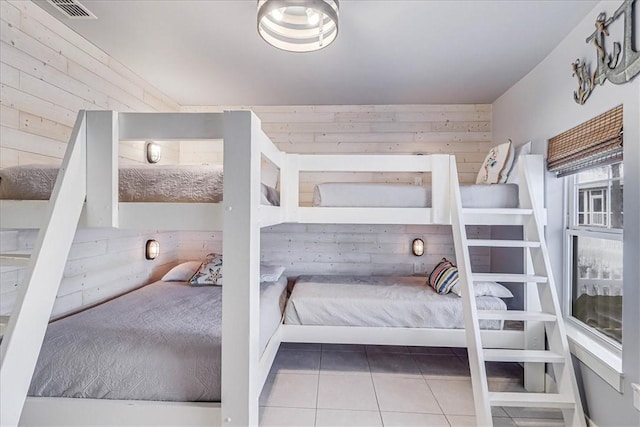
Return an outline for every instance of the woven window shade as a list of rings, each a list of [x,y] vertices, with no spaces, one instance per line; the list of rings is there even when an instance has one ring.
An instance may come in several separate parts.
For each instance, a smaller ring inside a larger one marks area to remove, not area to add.
[[[569,175],[591,167],[622,161],[623,151],[623,107],[621,105],[565,132],[550,139],[548,144],[547,167],[549,171],[555,172],[559,176]]]

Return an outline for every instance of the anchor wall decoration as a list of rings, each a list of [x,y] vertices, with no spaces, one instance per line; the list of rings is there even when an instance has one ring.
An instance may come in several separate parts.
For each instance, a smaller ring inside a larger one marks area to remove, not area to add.
[[[634,9],[636,0],[625,0],[610,18],[606,18],[606,12],[599,13],[595,23],[596,30],[586,39],[586,43],[593,43],[596,49],[597,59],[597,66],[592,75],[587,63],[577,59],[572,64],[573,75],[578,78],[578,89],[573,93],[574,101],[580,105],[584,104],[597,84],[602,85],[607,80],[614,84],[622,84],[631,80],[640,73],[640,54],[633,45],[634,29]],[[618,42],[613,42],[613,52],[608,54],[605,48],[605,37],[609,36],[608,26],[623,15],[624,17],[624,33],[623,46]]]

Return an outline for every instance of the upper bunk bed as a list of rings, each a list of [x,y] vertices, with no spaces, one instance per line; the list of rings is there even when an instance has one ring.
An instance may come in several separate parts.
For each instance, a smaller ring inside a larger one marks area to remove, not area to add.
[[[118,169],[118,147],[120,141],[158,140],[169,141],[202,140],[223,140],[225,145],[245,143],[239,156],[224,148],[224,167],[228,170],[245,170],[251,183],[257,190],[250,202],[255,208],[255,219],[261,227],[287,222],[314,223],[401,224],[451,224],[450,187],[459,186],[454,156],[446,154],[416,155],[337,155],[292,154],[280,151],[262,131],[259,120],[250,112],[206,113],[121,113],[109,111],[80,111],[66,157],[71,157],[71,150],[78,152],[78,167],[86,177],[74,176],[75,184],[86,196],[78,227],[174,230],[223,230],[223,209],[234,209],[228,195],[240,191],[237,178],[230,178],[223,191],[221,170],[210,168],[149,166],[139,169]],[[463,204],[479,223],[508,225],[522,223],[512,209],[523,208],[522,197],[515,185],[497,185],[460,186]],[[40,228],[45,218],[47,199],[54,191],[30,187],[25,190],[25,182],[11,186],[5,181],[12,175],[8,172],[0,183],[1,228]],[[300,175],[309,172],[402,172],[431,174],[428,186],[407,186],[327,183],[315,187],[314,206],[300,206]],[[543,160],[537,156],[523,156],[519,173],[530,175],[521,181],[542,207]],[[280,187],[279,202],[265,204],[265,188],[261,181],[264,158],[277,168]],[[38,168],[14,173],[17,180],[28,181],[31,172],[41,180],[44,175],[54,183],[58,168]],[[204,197],[193,197],[193,188],[204,182],[209,188]],[[234,115],[250,115],[252,124],[248,130]],[[181,183],[190,181],[186,196],[179,191]],[[345,193],[365,195],[361,197],[344,197]],[[159,180],[171,180],[163,183],[164,188],[157,188]],[[424,201],[416,203],[411,200],[415,195]],[[380,204],[375,202],[384,198],[390,202]],[[136,183],[144,187],[142,192],[136,189]],[[493,211],[472,211],[494,207]]]

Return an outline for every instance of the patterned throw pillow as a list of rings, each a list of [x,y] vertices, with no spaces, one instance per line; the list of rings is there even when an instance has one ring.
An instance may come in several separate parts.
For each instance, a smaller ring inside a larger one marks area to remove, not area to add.
[[[205,260],[190,279],[189,284],[193,286],[214,285],[223,285],[223,277],[222,254],[211,253],[207,255]]]
[[[493,184],[506,181],[506,174],[507,170],[502,177],[503,172],[506,168],[508,162],[513,163],[513,151],[511,147],[511,140],[507,142],[496,146],[490,149],[489,153],[486,157],[480,170],[477,175],[476,184]],[[509,168],[512,166],[509,163]]]
[[[455,284],[458,283],[459,278],[458,273],[458,268],[445,258],[442,259],[434,268],[427,278],[428,284],[436,290],[440,294],[445,294],[449,293]]]

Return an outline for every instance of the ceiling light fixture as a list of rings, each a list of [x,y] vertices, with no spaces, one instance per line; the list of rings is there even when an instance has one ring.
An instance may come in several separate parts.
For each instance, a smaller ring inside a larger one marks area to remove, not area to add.
[[[257,28],[260,36],[268,43],[275,47],[286,51],[297,52],[309,52],[321,49],[329,45],[336,39],[338,32],[338,22],[339,0],[258,0]]]

